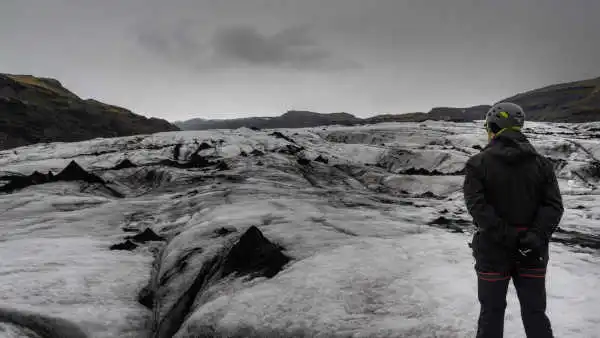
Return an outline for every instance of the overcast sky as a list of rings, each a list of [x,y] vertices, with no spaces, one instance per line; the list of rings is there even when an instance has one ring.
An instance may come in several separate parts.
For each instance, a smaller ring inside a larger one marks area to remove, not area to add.
[[[226,118],[255,115],[266,116],[278,115],[290,109],[303,109],[321,112],[348,112],[359,116],[426,111],[435,106],[462,106],[489,104],[519,92],[554,83],[600,76],[600,0],[212,0],[0,0],[0,72],[24,73],[57,78],[68,88],[85,98],[92,98],[123,106],[143,115],[161,117],[172,121],[195,117]]]

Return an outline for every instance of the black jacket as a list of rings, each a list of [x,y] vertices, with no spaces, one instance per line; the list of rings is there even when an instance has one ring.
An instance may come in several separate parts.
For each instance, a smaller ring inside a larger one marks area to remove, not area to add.
[[[463,189],[467,208],[480,232],[487,241],[495,242],[492,244],[509,250],[516,244],[517,228],[526,228],[537,233],[547,245],[550,238],[561,220],[563,213],[563,204],[556,176],[551,162],[537,152],[521,132],[507,130],[494,138],[483,151],[469,159],[465,167],[465,177]]]

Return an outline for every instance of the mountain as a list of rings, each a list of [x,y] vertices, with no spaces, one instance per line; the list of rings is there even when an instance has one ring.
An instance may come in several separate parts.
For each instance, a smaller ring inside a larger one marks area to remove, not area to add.
[[[296,128],[338,124],[341,125],[350,125],[361,124],[362,120],[350,114],[344,113],[321,114],[308,111],[289,111],[282,115],[277,117],[256,117],[222,120],[215,120],[195,119],[173,123],[183,130],[233,129],[244,127],[253,128]]]
[[[513,102],[523,107],[529,120],[560,122],[569,122],[576,123],[581,122],[600,121],[600,76],[599,78],[553,85],[530,91],[503,100],[500,102]]]
[[[173,123],[183,130],[235,129],[242,127],[253,128],[296,128],[311,127],[333,125],[342,125],[346,126],[396,122],[422,122],[428,120],[440,120],[458,122],[466,122],[481,119],[490,106],[474,106],[476,107],[460,108],[442,107],[433,109],[428,113],[419,112],[404,114],[384,114],[366,118],[360,118],[348,113],[340,113],[322,114],[314,112],[304,111],[289,111],[282,115],[277,117],[255,117],[225,120],[216,120],[194,119],[186,121]]]
[[[123,338],[152,337],[331,337],[473,337],[479,308],[472,253],[468,245],[475,231],[462,194],[464,163],[486,143],[486,133],[475,123],[428,121],[418,124],[395,123],[381,125],[253,131],[248,129],[170,133],[69,143],[40,144],[0,152],[0,244],[0,337]],[[552,237],[548,302],[557,338],[598,337],[600,292],[594,291],[600,277],[600,193],[600,174],[597,157],[600,152],[600,123],[561,125],[534,121],[526,132],[540,153],[552,158],[565,200],[566,216]],[[505,337],[525,337],[516,296],[511,291],[507,309]],[[583,298],[580,284],[590,290]]]
[[[256,117],[227,120],[213,120],[195,119],[174,123],[184,130],[233,129],[244,127],[271,128],[295,128],[331,125],[358,125],[388,122],[422,122],[428,120],[435,120],[457,122],[468,122],[483,119],[490,105],[479,105],[465,108],[447,107],[435,107],[427,113],[391,114],[378,115],[367,118],[359,118],[347,113],[324,114],[302,111],[290,111],[278,117]],[[600,78],[554,85],[526,92],[500,101],[514,102],[523,106],[529,121],[567,122],[588,122],[600,120]]]
[[[147,134],[165,131],[174,131],[179,129],[167,121],[160,119],[143,117],[123,108],[103,103],[92,99],[84,100],[64,87],[60,82],[54,79],[36,77],[29,75],[0,74],[0,149],[4,149],[37,143],[62,141],[64,142],[85,140],[100,137],[111,137],[126,136],[136,134]]]

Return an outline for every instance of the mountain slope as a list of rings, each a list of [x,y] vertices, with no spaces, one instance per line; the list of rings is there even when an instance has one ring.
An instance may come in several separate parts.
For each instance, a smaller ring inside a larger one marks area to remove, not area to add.
[[[468,122],[483,119],[490,105],[480,105],[466,108],[446,107],[437,107],[426,113],[392,114],[379,115],[362,119],[346,113],[332,114],[322,114],[307,112],[290,111],[280,117],[256,117],[228,120],[210,120],[196,119],[174,123],[184,130],[233,129],[244,127],[273,128],[295,128],[332,125],[359,125],[389,122],[420,122],[431,120],[458,122]],[[600,78],[587,80],[558,84],[522,93],[501,101],[514,102],[523,106],[530,121],[564,122],[585,122],[600,121]]]
[[[528,119],[540,121],[565,122],[581,122],[596,121],[600,120],[600,76],[599,78],[553,85],[519,94],[501,101],[513,102],[522,106],[526,112]]]
[[[164,120],[137,115],[126,109],[110,105],[94,100],[84,100],[62,86],[60,82],[54,79],[40,78],[28,75],[20,75],[0,74],[0,149],[4,149],[36,143],[63,141],[78,141],[101,137],[115,137],[178,130],[178,128]]]
[[[307,111],[289,111],[282,115],[277,117],[254,117],[223,120],[216,120],[194,119],[173,123],[183,130],[198,130],[221,129],[235,129],[243,127],[252,128],[293,128],[310,127],[335,124],[344,125],[350,125],[361,124],[362,120],[350,114],[344,113],[321,114]]]

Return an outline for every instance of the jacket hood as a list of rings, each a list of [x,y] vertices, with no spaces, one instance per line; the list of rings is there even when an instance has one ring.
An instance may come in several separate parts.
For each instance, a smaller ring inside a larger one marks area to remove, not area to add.
[[[507,163],[514,163],[533,158],[539,155],[536,150],[522,133],[518,131],[506,130],[492,140],[486,148],[485,150],[494,156],[500,158]]]

